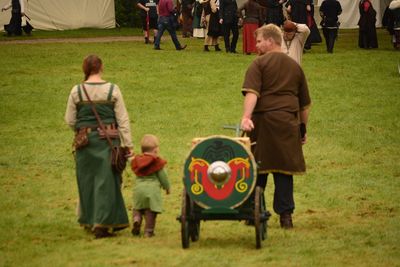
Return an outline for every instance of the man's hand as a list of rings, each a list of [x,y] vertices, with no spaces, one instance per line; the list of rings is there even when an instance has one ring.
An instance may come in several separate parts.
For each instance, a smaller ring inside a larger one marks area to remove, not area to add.
[[[244,117],[243,119],[242,117],[241,124],[241,129],[247,132],[249,132],[253,130],[254,129],[254,125],[252,120],[250,118]]]

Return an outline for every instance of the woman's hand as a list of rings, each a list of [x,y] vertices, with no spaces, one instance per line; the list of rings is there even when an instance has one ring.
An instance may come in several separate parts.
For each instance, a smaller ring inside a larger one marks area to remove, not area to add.
[[[125,155],[126,158],[129,158],[134,157],[135,153],[134,154],[133,149],[129,148],[128,147],[127,152]]]

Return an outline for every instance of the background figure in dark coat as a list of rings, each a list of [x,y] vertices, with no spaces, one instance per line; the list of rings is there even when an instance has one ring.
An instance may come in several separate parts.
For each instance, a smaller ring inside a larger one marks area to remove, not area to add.
[[[307,47],[311,47],[311,44],[316,43],[321,43],[322,41],[322,39],[315,21],[314,16],[314,5],[313,0],[310,0],[310,4],[311,10],[309,11],[307,11],[307,23],[306,23],[310,30],[310,34],[306,42],[305,46]]]
[[[182,24],[182,36],[183,38],[187,38],[192,36],[192,32],[193,30],[192,25],[193,21],[192,10],[194,4],[194,0],[182,0],[181,3]]]
[[[310,0],[289,0],[286,4],[288,15],[290,16],[290,20],[296,23],[305,24],[307,24],[307,11],[311,11],[311,9]]]
[[[274,24],[278,26],[282,25],[284,20],[283,9],[283,4],[288,0],[266,0],[265,3],[266,11],[265,24],[273,23]]]
[[[236,0],[220,0],[219,9],[219,16],[220,20],[219,21],[222,25],[226,52],[236,53],[236,47],[238,39],[239,34],[238,29],[238,21],[237,12],[238,8]],[[230,43],[230,33],[232,30],[232,39]]]
[[[289,0],[286,5],[288,14],[291,20],[292,21],[296,23],[302,24],[306,24],[308,27],[308,18],[309,14],[307,13],[311,12],[311,0]],[[311,43],[308,38],[304,46],[304,49],[311,49]]]
[[[340,3],[336,0],[325,0],[320,7],[320,14],[322,18],[321,23],[328,53],[333,53],[334,43],[337,37],[338,29],[339,25],[337,16],[341,14],[342,10]]]
[[[22,22],[22,18],[25,14],[24,8],[24,4],[23,0],[12,0],[8,5],[4,6],[1,10],[2,11],[9,10],[7,9],[11,8],[11,19],[9,24],[4,26],[5,31],[6,31],[8,36],[10,36],[14,35],[18,36],[22,35],[22,30],[21,26]]]
[[[370,0],[361,0],[359,3],[360,18],[358,23],[359,27],[359,47],[367,49],[372,48],[378,48],[378,45],[375,22],[376,24],[376,12],[374,9]]]
[[[390,4],[386,9],[384,15],[382,19],[382,24],[388,31],[391,36],[392,40],[391,40],[395,49],[400,49],[400,0],[393,0]]]

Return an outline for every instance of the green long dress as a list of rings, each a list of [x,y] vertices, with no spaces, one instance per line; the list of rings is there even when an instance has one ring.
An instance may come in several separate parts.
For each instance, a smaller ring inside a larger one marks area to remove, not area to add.
[[[100,139],[97,131],[93,131],[88,134],[89,144],[83,148],[76,151],[76,171],[80,202],[80,212],[78,221],[81,225],[92,228],[97,227],[104,227],[113,228],[113,230],[120,230],[129,226],[129,222],[123,198],[121,192],[121,175],[113,172],[110,161],[111,151],[106,139]],[[79,85],[78,90],[80,102],[77,105],[77,119],[76,128],[85,127],[94,127],[98,125],[97,121],[88,102],[82,100],[82,91]],[[113,87],[112,85],[106,101],[93,101],[100,116],[104,124],[116,123],[114,109],[114,104],[111,100]],[[119,143],[120,139],[112,139],[115,144]]]

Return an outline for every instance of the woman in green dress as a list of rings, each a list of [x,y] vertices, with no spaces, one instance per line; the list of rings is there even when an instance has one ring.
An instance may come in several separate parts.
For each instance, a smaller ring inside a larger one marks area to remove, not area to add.
[[[101,59],[95,55],[88,55],[83,62],[84,82],[73,87],[69,95],[65,117],[66,123],[76,132],[88,137],[88,143],[82,147],[75,147],[76,165],[76,171],[79,195],[79,217],[78,221],[84,228],[93,232],[96,238],[100,238],[112,236],[114,231],[121,230],[129,226],[129,222],[123,198],[121,192],[121,174],[114,172],[110,163],[111,153],[110,146],[105,138],[100,138],[99,124],[91,108],[91,104],[86,96],[85,89],[106,129],[118,133],[111,138],[113,143],[129,148],[129,152],[126,156],[131,156],[133,147],[131,139],[130,121],[121,92],[118,86],[102,79],[103,67]]]

